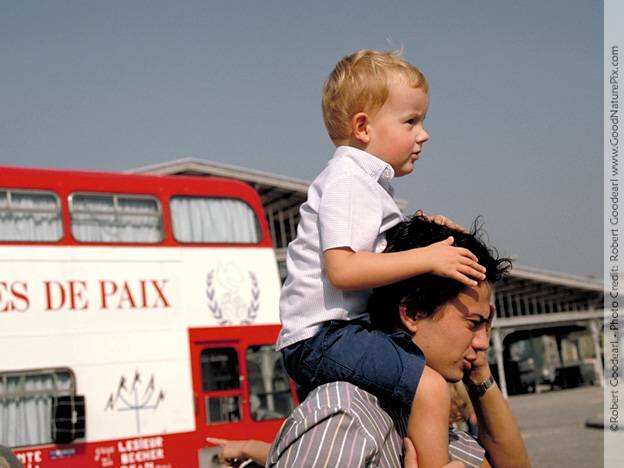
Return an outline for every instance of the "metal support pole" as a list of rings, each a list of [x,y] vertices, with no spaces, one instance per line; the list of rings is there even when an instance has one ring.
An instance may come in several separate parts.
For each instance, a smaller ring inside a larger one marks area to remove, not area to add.
[[[492,329],[492,336],[496,360],[497,367],[498,371],[499,381],[500,387],[504,397],[508,398],[506,379],[504,368],[503,353],[503,348],[500,329]]]
[[[269,211],[267,214],[269,226],[271,237],[272,243],[274,247],[274,248],[278,248],[276,241],[275,225],[274,220],[274,215],[273,211]]]
[[[594,346],[595,358],[594,364],[596,376],[599,382],[601,387],[604,387],[604,380],[603,363],[601,358],[602,354],[600,343],[600,335],[599,335],[601,328],[598,324],[596,320],[591,320],[589,324],[592,336]]]
[[[286,234],[286,229],[284,215],[283,209],[278,212],[278,219],[280,230],[281,241],[279,247],[282,248],[287,248],[289,242],[287,237]]]

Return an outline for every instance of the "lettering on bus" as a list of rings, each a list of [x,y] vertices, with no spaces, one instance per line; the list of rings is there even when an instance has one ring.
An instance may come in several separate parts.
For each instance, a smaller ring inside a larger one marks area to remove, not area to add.
[[[162,437],[152,437],[148,438],[135,439],[117,442],[117,447],[120,457],[122,468],[133,468],[142,466],[143,468],[154,467],[155,463],[149,463],[159,460],[163,460],[165,456]]]
[[[102,467],[105,468],[114,466],[115,462],[114,461],[114,456],[116,452],[114,446],[104,446],[100,447],[96,447],[95,451],[94,460],[95,462],[99,462]]]
[[[10,282],[0,281],[0,312],[10,312],[14,311],[19,312],[24,312],[30,307],[30,301],[28,295],[28,285],[26,282],[16,281]]]
[[[65,310],[76,311],[92,309],[112,310],[163,309],[171,308],[171,301],[168,295],[168,279],[142,279],[118,281],[106,279],[100,279],[92,283],[82,280],[66,280],[62,281],[52,280],[42,281],[38,288],[31,285],[26,281],[0,281],[0,312],[27,312],[32,304],[31,291],[38,291],[43,298],[44,310],[49,312]]]
[[[34,450],[36,451],[31,451],[16,453],[16,456],[20,462],[24,465],[24,468],[39,468],[42,461],[42,450]]]
[[[143,438],[117,441],[116,446],[112,445],[96,447],[93,460],[103,468],[117,466],[124,468],[171,468],[171,464],[164,462],[166,456],[163,437],[158,436]]]

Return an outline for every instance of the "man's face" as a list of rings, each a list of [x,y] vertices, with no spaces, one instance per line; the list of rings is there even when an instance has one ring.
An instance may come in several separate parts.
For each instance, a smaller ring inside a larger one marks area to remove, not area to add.
[[[455,382],[461,380],[464,373],[471,369],[477,357],[477,352],[487,350],[489,343],[489,328],[493,317],[490,308],[490,300],[491,288],[489,283],[483,282],[476,287],[468,287],[462,290],[457,297],[441,305],[432,316],[416,320],[417,328],[412,340],[423,350],[428,365],[439,373],[449,382]]]

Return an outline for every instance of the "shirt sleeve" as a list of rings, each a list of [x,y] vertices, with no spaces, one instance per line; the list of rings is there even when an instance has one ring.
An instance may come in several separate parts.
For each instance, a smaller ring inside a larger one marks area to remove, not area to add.
[[[320,243],[322,251],[340,247],[348,247],[355,251],[373,251],[376,240],[379,235],[383,219],[382,205],[377,188],[373,186],[374,181],[364,174],[347,173],[328,181],[321,195],[318,212]]]
[[[335,467],[345,466],[359,468],[378,466],[379,455],[374,443],[365,435],[352,415],[346,412],[337,411],[320,419],[316,422],[302,430],[301,434],[290,440],[288,444],[279,444],[271,448],[266,467],[281,468],[322,466]]]
[[[449,429],[449,456],[452,461],[459,461],[464,463],[467,468],[479,468],[481,465],[485,457],[485,451],[473,437],[463,431],[458,431],[453,429]]]
[[[281,468],[322,466],[333,467],[376,467],[397,468],[401,467],[402,439],[396,429],[392,417],[380,407],[377,398],[351,384],[344,382],[334,382],[316,388],[308,396],[291,414],[283,424],[271,447],[267,460],[267,467],[277,467]],[[408,416],[401,412],[403,424],[404,427]]]

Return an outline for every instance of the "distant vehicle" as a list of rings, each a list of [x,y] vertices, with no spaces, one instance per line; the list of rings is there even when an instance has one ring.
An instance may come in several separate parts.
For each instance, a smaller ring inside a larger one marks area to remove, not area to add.
[[[553,371],[554,377],[552,384],[553,387],[557,387],[562,389],[569,388],[573,388],[586,385],[594,385],[596,380],[594,366],[592,363],[581,361],[576,361],[572,362],[568,362],[564,365],[555,367]]]
[[[515,393],[534,393],[539,391],[538,387],[549,390],[573,388],[588,385],[594,385],[596,380],[594,366],[592,362],[578,361],[573,361],[567,362],[563,365],[557,364],[544,364],[536,370],[534,358],[530,357],[520,361],[511,361],[510,364],[515,364],[516,373],[519,378],[519,387],[514,388]]]
[[[167,177],[0,167],[0,445],[11,446],[26,467],[101,467],[152,468],[213,466],[215,450],[206,448],[205,436],[271,440],[296,402],[293,384],[287,377],[273,345],[278,332],[279,277],[269,232],[258,194],[243,182],[214,178]]]

